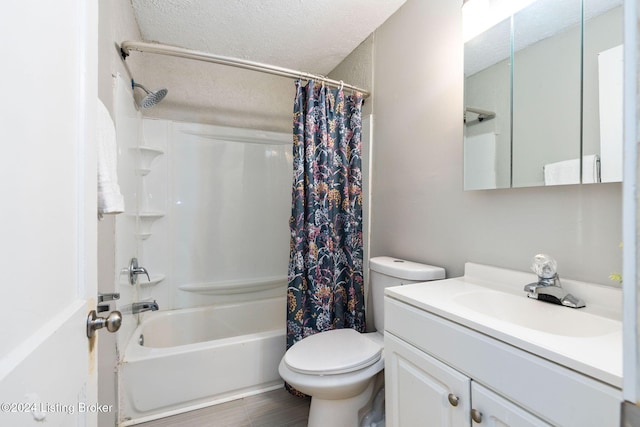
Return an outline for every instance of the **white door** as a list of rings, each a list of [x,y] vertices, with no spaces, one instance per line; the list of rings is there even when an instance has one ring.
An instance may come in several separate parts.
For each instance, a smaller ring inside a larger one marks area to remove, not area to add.
[[[384,353],[385,357],[386,417],[386,425],[392,427],[447,427],[470,426],[471,393],[470,388],[471,379],[407,343],[396,338],[387,331],[385,335]]]
[[[96,340],[89,341],[86,336],[87,313],[96,305],[96,194],[95,117],[97,93],[97,0],[68,0],[48,1],[22,0],[3,2],[0,17],[0,151],[0,329],[0,426],[46,425],[51,426],[96,425],[97,411],[110,409],[96,407]]]

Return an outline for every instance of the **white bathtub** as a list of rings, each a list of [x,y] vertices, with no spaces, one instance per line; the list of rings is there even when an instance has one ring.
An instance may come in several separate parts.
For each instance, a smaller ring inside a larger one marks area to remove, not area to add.
[[[281,297],[254,301],[153,313],[145,313],[144,321],[139,325],[126,348],[120,371],[120,425],[127,426],[231,400],[281,387],[282,383],[278,373],[278,365],[285,351],[285,300]],[[140,335],[144,335],[144,346],[139,343]]]

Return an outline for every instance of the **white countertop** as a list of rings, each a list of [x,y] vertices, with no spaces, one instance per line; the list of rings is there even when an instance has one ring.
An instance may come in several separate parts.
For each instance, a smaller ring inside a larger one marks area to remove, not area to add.
[[[562,286],[576,296],[585,300],[587,308],[574,309],[527,298],[523,286],[536,280],[536,275],[476,264],[466,263],[464,277],[386,288],[385,295],[449,320],[621,389],[622,385],[622,327],[621,316],[622,290],[617,288],[562,279]]]

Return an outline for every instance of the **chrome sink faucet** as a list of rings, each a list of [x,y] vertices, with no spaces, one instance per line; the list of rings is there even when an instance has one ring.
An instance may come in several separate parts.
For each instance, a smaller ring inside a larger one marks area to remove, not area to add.
[[[534,257],[531,268],[538,276],[538,281],[524,286],[524,290],[529,298],[536,299],[573,308],[580,308],[585,307],[585,302],[569,293],[561,287],[559,275],[557,273],[557,262],[549,256],[544,254],[539,254]]]
[[[131,307],[132,309],[132,313],[135,314],[147,311],[155,311],[159,310],[159,306],[155,300],[152,302],[134,302]]]

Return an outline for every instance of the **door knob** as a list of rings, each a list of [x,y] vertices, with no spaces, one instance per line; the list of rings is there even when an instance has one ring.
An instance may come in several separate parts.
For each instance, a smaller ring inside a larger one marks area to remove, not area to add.
[[[118,311],[114,311],[109,314],[106,318],[98,317],[95,310],[91,310],[87,318],[86,331],[88,339],[94,336],[96,330],[100,329],[104,327],[110,332],[116,332],[120,328],[122,321],[122,314]]]

